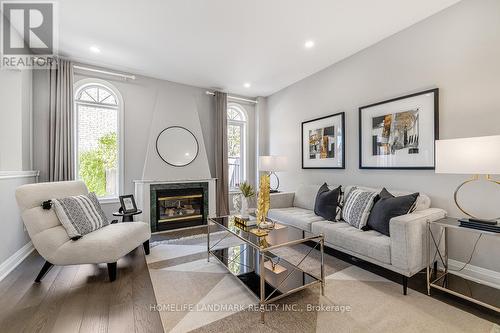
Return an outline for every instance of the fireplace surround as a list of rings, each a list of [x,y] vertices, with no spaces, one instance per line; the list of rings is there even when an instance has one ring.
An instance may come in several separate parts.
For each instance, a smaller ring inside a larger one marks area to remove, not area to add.
[[[193,183],[185,183],[155,184],[150,186],[151,205],[150,210],[150,222],[152,232],[163,231],[207,224],[208,202],[208,183],[204,182],[195,182]]]
[[[212,178],[206,179],[166,180],[135,180],[135,195],[138,208],[142,209],[143,213],[135,218],[151,225],[151,232],[161,232],[175,229],[205,225],[208,217],[215,216],[215,184],[216,180]]]

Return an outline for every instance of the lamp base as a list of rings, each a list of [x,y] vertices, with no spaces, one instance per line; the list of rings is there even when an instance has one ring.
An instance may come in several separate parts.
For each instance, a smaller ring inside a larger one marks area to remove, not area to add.
[[[454,193],[454,200],[457,207],[458,207],[460,211],[470,217],[469,221],[473,222],[477,222],[482,223],[482,221],[495,221],[500,219],[500,217],[498,217],[494,219],[484,219],[478,218],[475,216],[466,211],[460,204],[458,200],[458,194],[461,188],[465,185],[471,182],[478,181],[479,179],[479,175],[474,175],[469,179],[464,182],[457,187]],[[492,179],[490,175],[486,175],[486,181],[491,182],[495,184],[500,185],[500,182],[493,179]]]
[[[279,192],[278,188],[279,190],[280,181],[279,183],[279,178],[275,172],[270,172],[270,176],[274,176],[276,179],[276,183],[277,183],[275,188],[271,188],[270,191],[270,193],[277,193]]]

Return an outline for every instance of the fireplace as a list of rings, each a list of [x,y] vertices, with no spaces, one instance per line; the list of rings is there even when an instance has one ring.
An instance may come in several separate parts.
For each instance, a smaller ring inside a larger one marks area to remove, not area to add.
[[[197,226],[206,224],[208,209],[208,183],[199,182],[201,183],[176,183],[151,185],[150,190],[151,200],[150,217],[151,229],[153,232],[177,229],[181,228]]]

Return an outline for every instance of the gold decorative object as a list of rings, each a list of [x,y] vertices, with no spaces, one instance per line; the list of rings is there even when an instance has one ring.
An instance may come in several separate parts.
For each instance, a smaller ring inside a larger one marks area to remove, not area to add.
[[[261,176],[260,180],[258,197],[257,208],[257,222],[259,226],[262,223],[266,222],[267,214],[270,208],[270,176],[266,174]]]
[[[254,234],[258,237],[264,237],[268,235],[269,233],[268,231],[257,228],[253,228],[255,229],[251,229],[250,232]],[[264,239],[265,241],[265,238]],[[262,244],[261,245],[262,247]]]
[[[266,269],[273,273],[278,275],[286,272],[287,270],[285,267],[279,264],[279,258],[278,261],[275,263],[272,259],[268,259],[270,260],[265,261],[264,266]]]

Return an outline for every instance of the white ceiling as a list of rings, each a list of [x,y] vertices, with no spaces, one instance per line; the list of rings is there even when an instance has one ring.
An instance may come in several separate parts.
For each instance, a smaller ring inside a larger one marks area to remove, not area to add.
[[[237,0],[65,0],[59,2],[59,42],[60,54],[82,62],[206,88],[222,88],[229,92],[251,96],[267,96],[299,80],[355,53],[459,1],[457,0]],[[305,50],[304,44],[306,40],[314,40],[315,47]],[[98,46],[102,53],[94,54],[88,49],[93,45]],[[245,82],[251,82],[251,88],[242,87]]]

